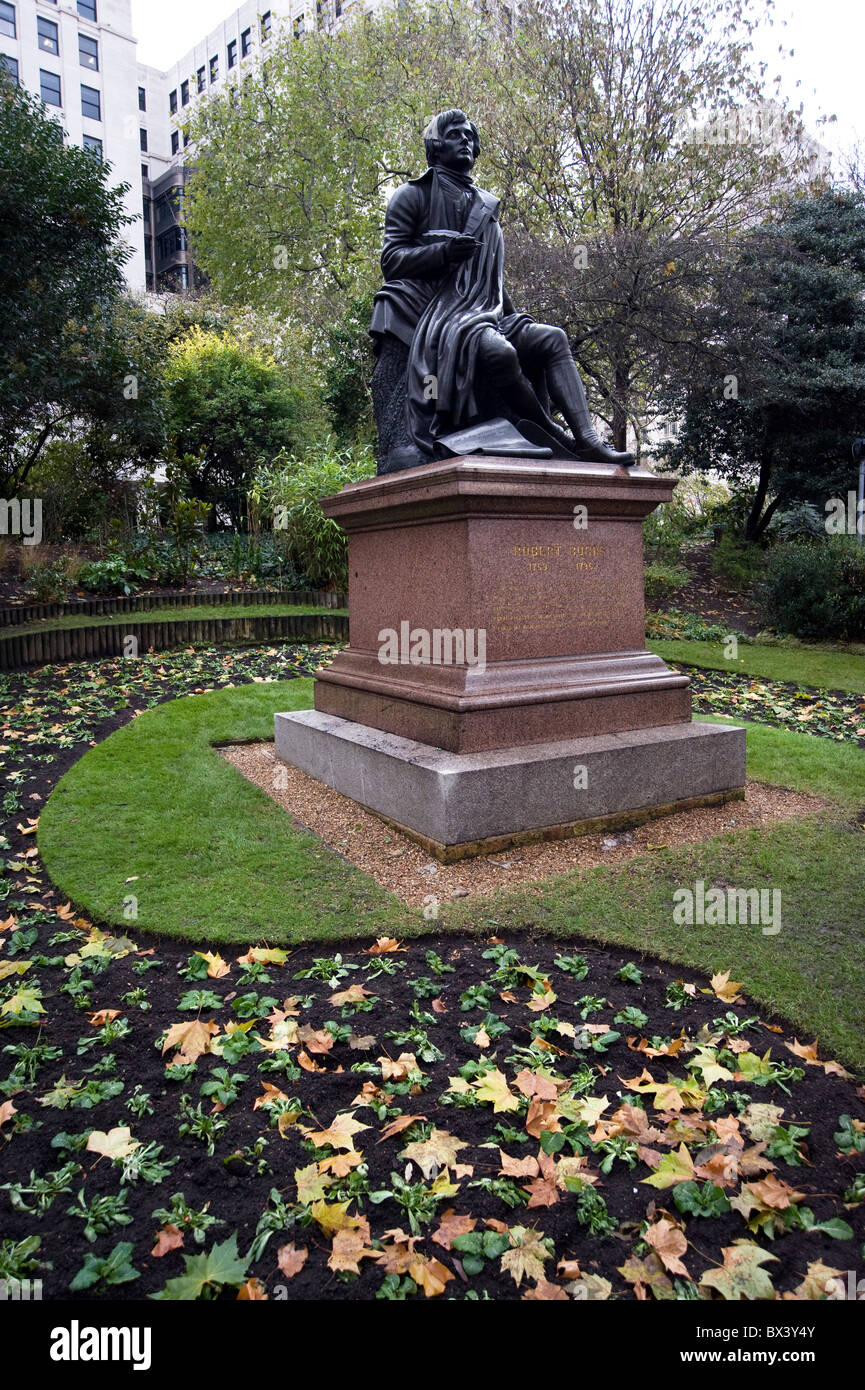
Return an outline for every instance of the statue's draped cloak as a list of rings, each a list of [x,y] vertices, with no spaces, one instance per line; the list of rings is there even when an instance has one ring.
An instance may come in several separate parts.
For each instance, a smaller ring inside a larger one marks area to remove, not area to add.
[[[411,438],[425,453],[432,453],[438,438],[477,419],[479,410],[476,393],[479,341],[485,330],[492,329],[508,339],[532,317],[514,312],[503,287],[504,244],[498,220],[499,199],[475,186],[469,178],[431,168],[421,179],[411,181],[396,192],[388,208],[382,264],[386,282],[376,299],[370,333],[392,332],[409,346],[406,411]],[[469,260],[450,265],[445,260],[444,241],[420,240],[440,230],[472,235],[481,245]]]

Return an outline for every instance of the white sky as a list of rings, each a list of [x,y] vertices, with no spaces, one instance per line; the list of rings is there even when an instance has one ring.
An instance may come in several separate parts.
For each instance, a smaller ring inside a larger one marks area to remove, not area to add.
[[[778,44],[794,50],[794,57],[783,62],[785,77],[782,90],[793,107],[803,102],[806,125],[829,148],[836,152],[846,150],[857,137],[865,142],[865,86],[862,71],[865,42],[865,3],[861,0],[775,0],[776,23],[754,48],[758,56],[768,62],[767,80],[781,70]],[[238,7],[234,0],[132,0],[133,26],[139,42],[139,60],[165,70],[203,36]],[[819,132],[814,124],[820,115],[837,115],[837,123]]]

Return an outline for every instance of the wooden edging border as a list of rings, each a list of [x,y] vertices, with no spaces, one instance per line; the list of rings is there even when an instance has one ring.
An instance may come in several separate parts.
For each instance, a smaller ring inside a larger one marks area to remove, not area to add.
[[[46,619],[73,616],[92,616],[120,613],[142,612],[157,608],[211,606],[252,606],[277,603],[286,605],[337,608],[347,607],[347,597],[343,594],[331,591],[309,590],[255,590],[224,593],[192,593],[163,595],[143,594],[42,604],[17,605],[0,608],[0,628],[14,626]]]
[[[52,629],[0,638],[0,671],[12,671],[34,666],[91,659],[142,655],[150,651],[164,651],[192,645],[248,644],[277,640],[309,642],[348,641],[349,621],[346,616],[334,614],[273,615],[153,622],[137,622],[65,629]]]

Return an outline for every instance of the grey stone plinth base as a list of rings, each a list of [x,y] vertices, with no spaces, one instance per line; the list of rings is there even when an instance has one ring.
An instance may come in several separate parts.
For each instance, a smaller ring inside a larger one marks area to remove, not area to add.
[[[275,744],[277,756],[372,811],[415,838],[440,860],[449,861],[527,841],[558,838],[639,824],[651,818],[743,796],[745,779],[745,729],[697,722],[470,754],[454,754],[316,711],[275,714]]]

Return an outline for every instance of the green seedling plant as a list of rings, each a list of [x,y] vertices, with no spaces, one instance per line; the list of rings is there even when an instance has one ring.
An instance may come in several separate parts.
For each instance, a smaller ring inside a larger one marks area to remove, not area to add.
[[[199,1013],[205,1010],[217,1010],[222,1007],[223,1001],[215,992],[209,989],[186,991],[181,997],[178,1004],[178,1010]]]
[[[120,1171],[120,1180],[122,1184],[141,1181],[153,1184],[162,1183],[170,1174],[172,1169],[179,1160],[179,1155],[166,1160],[160,1158],[164,1146],[151,1142],[134,1150],[126,1157],[113,1160],[115,1165]]]
[[[239,1093],[239,1086],[249,1079],[246,1073],[230,1073],[227,1067],[214,1068],[207,1080],[200,1085],[200,1094],[205,1098],[218,1102],[226,1108],[236,1101]]]
[[[41,1219],[46,1214],[57,1197],[71,1192],[73,1183],[81,1171],[78,1164],[71,1161],[59,1169],[40,1175],[31,1169],[29,1183],[11,1182],[0,1185],[0,1190],[8,1191],[11,1204],[14,1210],[32,1214]]]
[[[616,974],[616,979],[624,983],[631,983],[638,985],[642,983],[643,973],[633,962],[627,962]]]
[[[171,1196],[167,1207],[154,1209],[151,1218],[161,1226],[174,1225],[183,1232],[191,1235],[196,1244],[203,1244],[208,1231],[215,1226],[224,1224],[222,1219],[209,1214],[209,1202],[201,1209],[196,1209],[189,1206],[183,1193],[178,1191]]]
[[[130,1282],[140,1277],[140,1273],[131,1264],[133,1246],[131,1242],[119,1242],[107,1257],[100,1257],[91,1252],[87,1252],[84,1257],[84,1264],[69,1285],[70,1291],[74,1293],[85,1291],[96,1286],[112,1287]]]
[[[434,1190],[433,1187],[423,1182],[409,1182],[398,1173],[391,1172],[391,1188],[369,1193],[369,1200],[377,1205],[385,1201],[393,1200],[401,1208],[413,1234],[420,1235],[423,1227],[431,1223],[445,1194]]]
[[[567,973],[577,980],[585,979],[590,971],[586,960],[582,955],[575,953],[570,955],[560,955],[555,958],[554,964],[558,969]]]
[[[181,1099],[180,1113],[184,1118],[177,1133],[182,1137],[188,1135],[204,1144],[208,1156],[214,1156],[216,1140],[228,1127],[228,1122],[218,1114],[203,1112],[201,1104],[193,1106],[189,1097],[185,1094]]]
[[[317,979],[326,982],[331,988],[336,989],[341,981],[347,977],[349,971],[360,969],[357,964],[344,961],[340,952],[339,953],[332,958],[315,958],[311,966],[294,974],[292,979]]]
[[[78,1202],[67,1208],[67,1215],[84,1220],[84,1235],[86,1240],[91,1243],[101,1236],[109,1233],[114,1226],[128,1226],[133,1220],[133,1215],[126,1210],[127,1190],[122,1190],[117,1194],[95,1194],[88,1204],[85,1198],[85,1192],[83,1188],[79,1191]]]
[[[8,1238],[0,1239],[0,1280],[16,1280],[21,1281],[36,1273],[41,1269],[51,1269],[52,1265],[37,1258],[42,1238],[38,1235],[31,1235],[18,1241]]]

